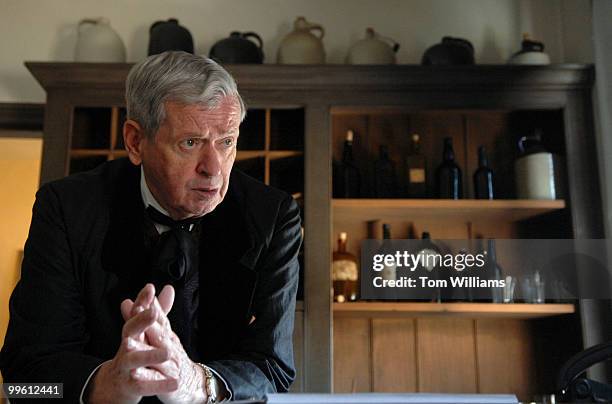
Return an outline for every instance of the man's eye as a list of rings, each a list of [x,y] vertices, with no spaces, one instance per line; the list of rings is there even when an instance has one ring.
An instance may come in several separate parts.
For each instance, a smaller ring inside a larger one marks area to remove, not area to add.
[[[191,148],[195,147],[197,143],[196,139],[186,139],[185,141],[184,139],[183,145],[187,148]]]
[[[223,141],[225,146],[228,147],[230,147],[234,145],[234,139],[232,138],[228,138]]]

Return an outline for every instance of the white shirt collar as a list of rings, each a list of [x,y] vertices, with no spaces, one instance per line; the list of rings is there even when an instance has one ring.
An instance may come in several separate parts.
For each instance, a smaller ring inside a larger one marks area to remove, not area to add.
[[[165,215],[170,216],[168,212],[160,205],[152,194],[146,182],[144,170],[141,164],[140,190],[145,209],[150,205]],[[170,227],[158,223],[154,223],[157,230],[160,234],[170,230]]]

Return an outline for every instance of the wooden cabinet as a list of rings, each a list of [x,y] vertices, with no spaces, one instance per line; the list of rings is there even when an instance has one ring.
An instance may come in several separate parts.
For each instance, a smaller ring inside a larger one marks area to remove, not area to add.
[[[533,394],[552,391],[556,371],[561,363],[584,346],[600,342],[606,336],[608,310],[598,302],[586,301],[568,305],[491,305],[359,303],[341,306],[332,305],[330,261],[338,231],[349,231],[351,252],[358,254],[359,241],[367,235],[365,221],[379,219],[392,223],[394,238],[404,237],[410,222],[420,231],[428,229],[435,238],[503,237],[540,238],[598,238],[604,235],[592,116],[591,94],[593,67],[582,65],[434,67],[408,66],[332,66],[229,65],[250,111],[241,129],[238,165],[262,180],[285,189],[303,200],[305,236],[303,260],[303,299],[296,317],[296,356],[299,362],[298,391],[387,391],[514,392],[522,399],[531,399]],[[118,133],[123,115],[123,87],[129,64],[26,63],[48,93],[41,182],[64,176],[79,158],[104,160],[122,154]],[[442,137],[451,135],[464,177],[464,201],[373,199],[371,163],[380,144],[388,144],[401,181],[404,177],[400,167],[412,132],[420,133],[430,175],[441,158]],[[511,166],[516,156],[515,137],[537,128],[542,129],[546,147],[565,158],[565,198],[552,201],[516,200]],[[364,199],[332,199],[332,161],[340,158],[343,137],[348,128],[356,133],[355,155],[364,177]],[[481,144],[487,145],[498,180],[498,201],[472,201],[471,177],[476,165],[476,147]],[[82,146],[74,147],[77,133],[94,134]],[[80,113],[92,114],[92,118],[79,124]],[[83,154],[87,149],[100,150],[94,157]]]

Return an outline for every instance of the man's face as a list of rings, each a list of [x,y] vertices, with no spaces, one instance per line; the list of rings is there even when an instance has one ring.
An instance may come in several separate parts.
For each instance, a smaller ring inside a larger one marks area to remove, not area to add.
[[[236,145],[239,133],[240,115],[241,110],[238,101],[233,97],[227,97],[212,110],[200,105],[186,105],[173,102],[165,102],[166,118],[153,138],[144,137],[141,142],[140,154],[147,184],[156,200],[167,210],[174,219],[181,219],[203,215],[211,212],[225,197],[228,187],[230,174],[236,155]]]

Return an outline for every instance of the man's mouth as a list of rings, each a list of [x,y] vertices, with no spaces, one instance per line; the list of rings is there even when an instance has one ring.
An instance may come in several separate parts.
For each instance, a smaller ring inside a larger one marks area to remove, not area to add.
[[[202,188],[194,188],[194,190],[203,195],[210,196],[215,195],[219,190],[219,188],[217,187],[204,187]]]

